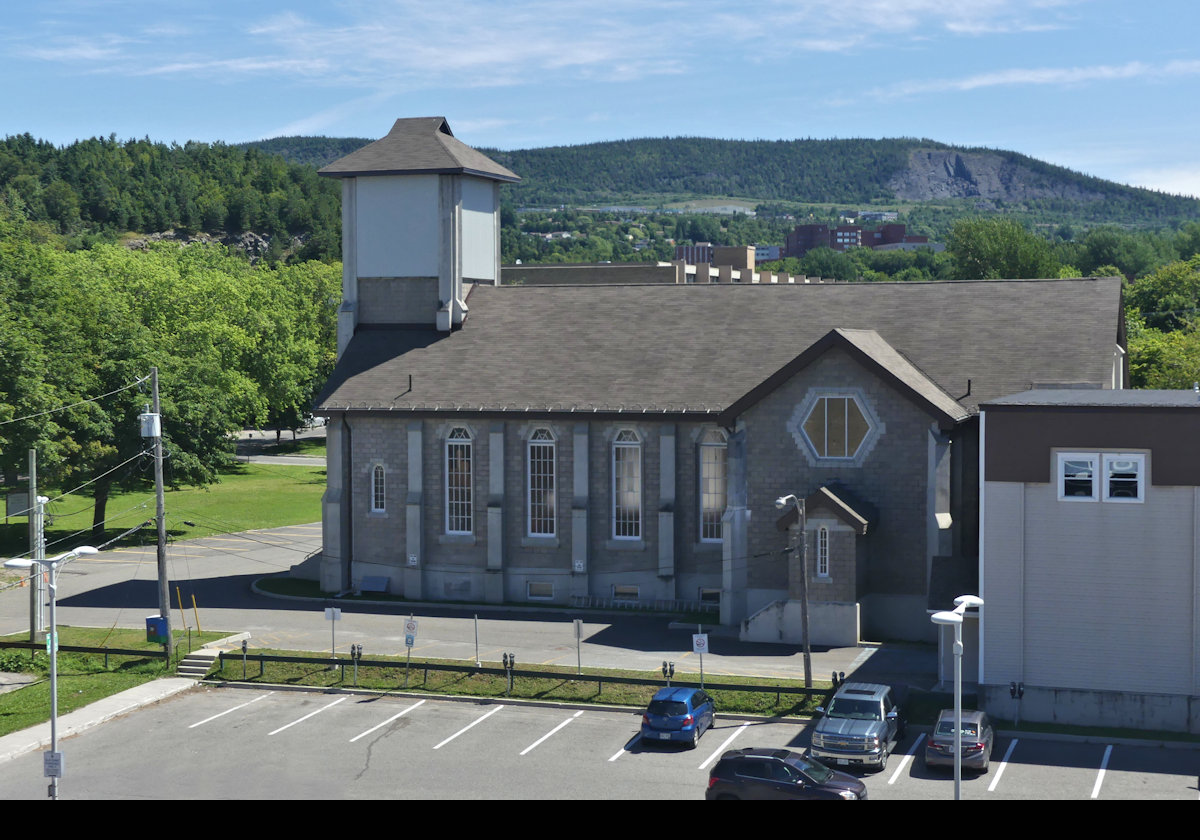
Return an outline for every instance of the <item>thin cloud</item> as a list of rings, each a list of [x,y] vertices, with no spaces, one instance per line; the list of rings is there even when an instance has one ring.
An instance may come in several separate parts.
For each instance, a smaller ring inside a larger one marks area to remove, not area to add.
[[[1060,68],[1016,68],[974,75],[958,79],[944,79],[909,81],[878,89],[874,92],[881,97],[914,96],[931,93],[971,91],[984,88],[1020,86],[1067,86],[1098,82],[1144,78],[1151,79],[1200,74],[1200,61],[1175,61],[1160,65],[1153,65],[1138,61],[1117,65],[1100,65]]]

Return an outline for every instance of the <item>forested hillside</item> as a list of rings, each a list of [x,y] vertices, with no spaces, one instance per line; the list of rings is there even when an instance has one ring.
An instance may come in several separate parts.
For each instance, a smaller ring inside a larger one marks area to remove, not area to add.
[[[340,191],[337,184],[317,175],[313,166],[291,163],[281,157],[252,148],[190,142],[182,146],[142,140],[119,141],[114,137],[81,141],[60,148],[26,134],[5,138],[0,144],[0,191],[13,195],[29,220],[49,223],[55,232],[71,237],[84,246],[127,232],[150,233],[168,231],[236,234],[251,230],[272,237],[275,258],[334,259],[340,258]]]

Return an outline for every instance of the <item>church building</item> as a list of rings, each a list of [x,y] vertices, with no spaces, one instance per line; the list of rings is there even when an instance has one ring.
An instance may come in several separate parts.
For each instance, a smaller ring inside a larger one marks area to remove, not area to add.
[[[399,119],[387,136],[320,170],[343,183],[343,290],[336,369],[317,401],[316,412],[327,418],[328,484],[323,503],[322,589],[335,593],[372,584],[409,600],[706,609],[747,639],[797,642],[800,565],[788,546],[803,533],[813,644],[855,644],[862,639],[934,639],[929,613],[979,585],[979,403],[1034,388],[1119,389],[1128,384],[1119,278],[1041,279],[915,283],[577,283],[507,284],[500,262],[500,193],[519,177],[456,139],[443,118]],[[806,517],[775,504],[790,494],[804,501]]]

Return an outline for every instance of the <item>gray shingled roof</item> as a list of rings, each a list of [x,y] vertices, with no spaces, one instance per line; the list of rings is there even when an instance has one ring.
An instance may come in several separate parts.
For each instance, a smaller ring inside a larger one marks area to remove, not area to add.
[[[330,177],[409,174],[468,174],[506,182],[520,181],[519,176],[454,137],[445,118],[441,117],[397,119],[387,136],[357,150],[320,169],[319,174]]]
[[[1177,408],[1200,408],[1200,395],[1194,389],[1178,390],[1163,390],[1141,389],[1135,390],[1045,389],[1014,394],[987,401],[983,408],[1011,406],[1024,407]]]
[[[944,406],[973,412],[979,403],[1039,385],[1064,384],[1107,387],[1120,323],[1120,280],[1113,278],[1092,279],[799,285],[475,286],[468,297],[470,314],[462,329],[447,334],[420,328],[359,328],[316,405],[323,412],[349,409],[580,412],[720,413],[746,398],[832,330],[873,330],[879,339],[859,334],[858,344],[873,347],[873,360]]]

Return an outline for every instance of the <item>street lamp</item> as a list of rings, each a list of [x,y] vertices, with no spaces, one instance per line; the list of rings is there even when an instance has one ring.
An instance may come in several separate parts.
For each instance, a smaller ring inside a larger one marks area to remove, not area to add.
[[[27,570],[32,570],[35,565],[40,566],[49,572],[50,605],[49,616],[50,629],[47,642],[50,659],[50,682],[51,704],[50,724],[51,730],[51,751],[44,755],[44,774],[51,778],[48,793],[51,799],[58,799],[58,780],[62,773],[62,757],[57,748],[57,717],[58,713],[57,690],[57,653],[58,645],[56,615],[57,583],[58,570],[64,564],[82,555],[95,555],[98,549],[91,546],[82,546],[49,559],[11,559],[4,562],[4,568]]]
[[[962,659],[963,653],[962,626],[964,614],[968,608],[983,606],[984,600],[974,595],[962,595],[955,598],[956,608],[951,611],[940,611],[933,614],[931,618],[932,622],[938,625],[954,626],[955,638],[953,651],[955,680],[954,694],[955,699],[954,758],[954,797],[956,801],[961,799],[962,717]]]
[[[793,494],[776,498],[775,505],[778,510],[783,510],[789,505],[794,505],[798,516],[799,536],[798,549],[794,544],[792,549],[798,551],[801,604],[801,613],[805,688],[812,688],[811,649],[809,635],[809,626],[806,554],[806,510],[804,501]]]

